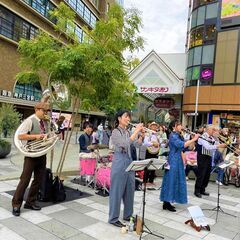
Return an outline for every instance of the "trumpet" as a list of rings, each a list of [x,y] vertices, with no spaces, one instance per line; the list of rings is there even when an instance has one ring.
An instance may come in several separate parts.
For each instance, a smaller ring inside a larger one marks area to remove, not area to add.
[[[144,127],[143,126],[144,131],[148,133],[152,133],[150,134],[155,133],[157,132],[155,131],[154,131],[148,128]],[[138,125],[130,122],[129,121],[129,125],[133,127],[136,127]]]

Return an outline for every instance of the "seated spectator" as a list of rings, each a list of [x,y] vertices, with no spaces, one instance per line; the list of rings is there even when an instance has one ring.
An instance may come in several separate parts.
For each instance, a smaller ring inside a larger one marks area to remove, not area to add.
[[[194,173],[196,178],[198,169],[197,164],[197,151],[195,149],[195,144],[193,144],[189,146],[189,151],[186,151],[184,154],[184,159],[185,157],[184,161],[186,168],[185,166],[185,170],[186,180],[190,179],[188,177],[189,172],[192,170]]]

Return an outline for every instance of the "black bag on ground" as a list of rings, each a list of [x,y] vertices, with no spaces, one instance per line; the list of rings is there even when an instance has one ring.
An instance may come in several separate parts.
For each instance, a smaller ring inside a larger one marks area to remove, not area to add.
[[[65,201],[66,197],[66,193],[64,188],[63,181],[57,176],[56,175],[53,181],[52,192],[52,198],[53,202],[60,202]]]
[[[52,199],[52,193],[53,177],[51,169],[47,168],[46,169],[45,174],[42,180],[42,182],[39,190],[37,199],[40,201],[45,202],[51,201]]]

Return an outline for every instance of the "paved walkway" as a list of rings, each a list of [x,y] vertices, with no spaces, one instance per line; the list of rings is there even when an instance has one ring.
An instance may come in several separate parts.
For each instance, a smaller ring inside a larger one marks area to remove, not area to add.
[[[22,209],[21,217],[14,217],[11,213],[11,196],[8,192],[14,190],[18,182],[18,178],[22,166],[23,158],[14,148],[10,157],[0,160],[0,174],[2,181],[0,181],[0,239],[3,240],[41,240],[45,239],[50,240],[62,239],[73,240],[83,240],[96,239],[101,240],[136,239],[140,238],[134,233],[130,234],[122,234],[118,228],[112,226],[107,223],[108,215],[108,197],[103,197],[96,195],[93,189],[72,183],[71,180],[77,175],[65,177],[64,185],[91,194],[90,196],[72,201],[64,202],[44,208],[38,212]],[[221,186],[221,195],[220,204],[223,210],[228,213],[234,214],[236,217],[229,216],[220,212],[216,223],[216,212],[212,211],[203,211],[211,227],[211,232],[203,231],[197,232],[183,222],[190,218],[187,208],[188,206],[197,205],[204,209],[208,208],[212,209],[216,206],[217,198],[217,185],[214,183],[210,183],[208,189],[210,196],[201,199],[194,197],[193,193],[194,181],[188,181],[188,193],[189,205],[176,205],[177,212],[173,213],[162,210],[162,203],[159,202],[159,190],[147,192],[146,217],[146,224],[151,230],[164,236],[166,240],[198,240],[202,239],[209,240],[240,240],[240,189],[233,186]],[[64,168],[65,172],[78,169],[78,146],[73,138]],[[135,193],[135,213],[140,214],[142,207],[142,192],[139,191]],[[56,157],[59,154],[62,142],[58,142],[56,149]],[[146,234],[143,239],[159,239]],[[157,178],[156,183],[160,186],[161,182],[161,178]]]

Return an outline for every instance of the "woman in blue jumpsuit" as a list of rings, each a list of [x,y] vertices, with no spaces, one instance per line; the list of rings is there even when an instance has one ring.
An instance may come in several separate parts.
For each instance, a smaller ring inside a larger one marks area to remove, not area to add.
[[[173,130],[169,138],[169,146],[170,150],[168,160],[170,167],[167,171],[166,169],[163,179],[160,197],[160,200],[163,201],[163,209],[168,210],[174,212],[176,211],[174,206],[169,203],[174,202],[182,204],[187,204],[187,191],[185,175],[183,160],[181,154],[183,150],[198,139],[199,135],[197,133],[193,139],[185,142],[181,135],[182,127],[181,123],[177,120],[173,120],[170,124],[172,126]]]
[[[119,221],[120,209],[121,204],[121,200],[123,200],[124,208],[123,216],[124,220],[128,221],[133,213],[134,194],[135,188],[135,174],[133,171],[127,172],[125,171],[128,166],[132,161],[130,149],[130,144],[134,141],[138,134],[143,128],[143,124],[138,124],[135,129],[132,135],[126,128],[130,121],[130,113],[125,110],[120,110],[116,115],[116,128],[113,130],[111,138],[112,144],[114,147],[114,152],[111,171],[111,183],[109,201],[109,218],[108,222],[113,225],[119,227],[126,226]]]

